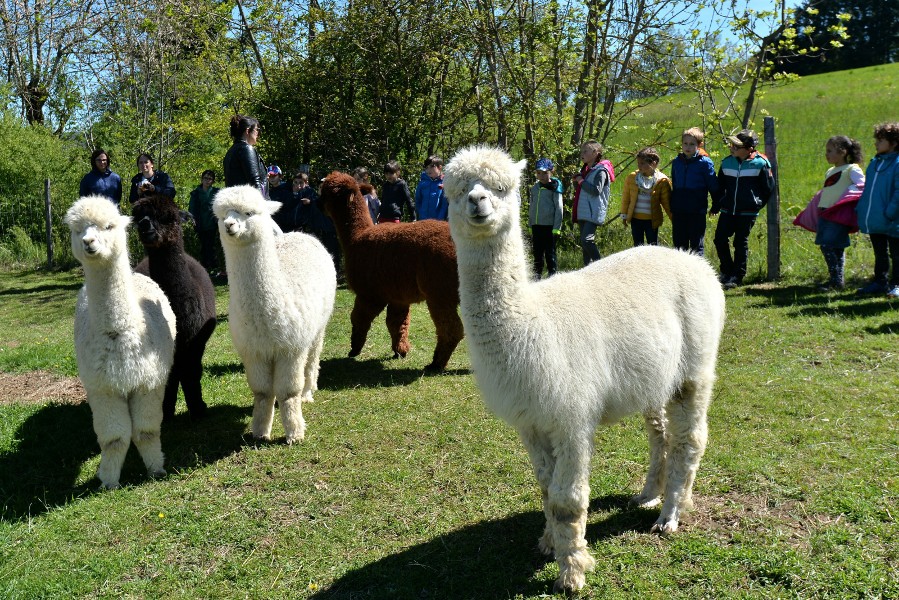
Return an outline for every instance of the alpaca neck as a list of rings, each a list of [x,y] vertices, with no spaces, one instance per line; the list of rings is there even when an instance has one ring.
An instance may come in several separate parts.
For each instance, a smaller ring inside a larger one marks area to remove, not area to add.
[[[529,282],[529,273],[526,261],[520,227],[516,222],[509,229],[492,237],[467,240],[456,247],[460,282],[460,300],[463,313],[482,313],[486,311],[503,319],[510,313],[520,314],[529,310],[526,299]]]
[[[177,244],[169,245],[168,244],[158,247],[152,247],[146,248],[150,276],[154,281],[161,282],[168,281],[172,278],[172,274],[183,272],[187,267],[187,262],[183,248],[183,244]]]
[[[86,290],[88,301],[88,309],[95,327],[107,333],[119,333],[134,326],[140,309],[136,301],[132,284],[132,274],[126,253],[111,262],[100,265],[86,265],[84,269]]]
[[[361,210],[354,203],[342,208],[345,212],[333,220],[335,225],[338,237],[344,248],[349,247],[361,235],[366,232],[369,228],[374,227],[367,209]]]
[[[283,281],[280,264],[280,259],[277,253],[273,237],[269,236],[253,243],[250,247],[234,247],[227,243],[223,244],[226,256],[229,279],[229,292],[232,296],[243,298],[254,295],[256,290],[263,289],[267,290]]]

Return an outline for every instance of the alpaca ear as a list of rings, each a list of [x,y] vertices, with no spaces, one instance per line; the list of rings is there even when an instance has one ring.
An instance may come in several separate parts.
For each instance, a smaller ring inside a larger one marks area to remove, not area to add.
[[[281,208],[282,204],[281,202],[273,201],[269,200],[265,202],[265,208],[270,215],[274,214]]]
[[[180,215],[181,223],[187,223],[189,222],[192,226],[196,226],[196,222],[193,216],[190,212],[183,210],[179,210]]]
[[[123,229],[127,229],[130,224],[131,224],[132,220],[130,216],[125,215],[121,215],[119,218],[119,224]]]
[[[515,163],[515,165],[520,173],[524,172],[524,171],[527,167],[527,161],[526,159],[522,159],[522,160]]]

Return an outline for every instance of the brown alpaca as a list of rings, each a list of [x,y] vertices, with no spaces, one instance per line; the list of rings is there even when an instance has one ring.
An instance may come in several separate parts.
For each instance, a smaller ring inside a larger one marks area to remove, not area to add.
[[[431,220],[395,224],[389,223],[374,225],[358,185],[352,177],[335,171],[322,182],[320,198],[323,208],[334,222],[345,258],[345,274],[348,287],[357,294],[351,316],[352,329],[350,357],[357,356],[361,351],[373,320],[387,307],[386,324],[391,336],[394,357],[405,357],[410,348],[408,337],[410,304],[425,301],[436,328],[437,342],[432,361],[426,368],[430,370],[443,370],[464,334],[458,311],[459,299],[456,253],[447,222]]]

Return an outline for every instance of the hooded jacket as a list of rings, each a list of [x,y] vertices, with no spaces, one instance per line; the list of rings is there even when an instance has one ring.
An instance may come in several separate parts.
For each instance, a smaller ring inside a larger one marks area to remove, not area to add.
[[[856,208],[860,230],[867,234],[884,234],[894,237],[899,237],[899,152],[895,151],[874,156],[867,167],[864,190]]]
[[[539,182],[535,183],[530,192],[529,213],[529,226],[551,226],[553,233],[560,233],[563,216],[562,194],[563,190],[562,182],[557,177],[551,177],[547,188]]]
[[[433,219],[446,221],[448,218],[448,202],[443,189],[443,177],[436,179],[431,179],[426,172],[422,172],[420,178],[418,185],[415,191],[415,209],[418,220]]]
[[[698,153],[691,157],[681,153],[673,160],[671,168],[671,183],[672,189],[670,205],[672,213],[701,214],[707,214],[709,205],[708,198],[710,194],[714,195],[719,190],[719,182],[716,176],[713,161],[706,155]]]
[[[766,158],[757,152],[753,152],[748,158],[742,161],[731,155],[723,159],[718,175],[718,191],[713,196],[711,213],[723,212],[727,214],[747,216],[757,216],[759,212],[767,203],[775,187],[774,179],[770,163]]]

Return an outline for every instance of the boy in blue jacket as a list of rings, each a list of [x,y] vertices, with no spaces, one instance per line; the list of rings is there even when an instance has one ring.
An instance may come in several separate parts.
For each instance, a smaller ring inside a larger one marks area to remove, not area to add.
[[[704,240],[706,229],[709,195],[717,193],[718,183],[713,162],[701,147],[705,134],[698,128],[694,127],[682,132],[682,151],[673,161],[671,167],[671,183],[672,189],[670,201],[672,228],[672,241],[675,248],[694,252],[700,256],[704,256]]]
[[[899,122],[878,124],[874,130],[876,155],[872,159],[866,170],[865,188],[856,208],[860,230],[869,235],[875,256],[873,281],[858,290],[859,294],[886,294],[891,298],[899,298],[899,232]],[[892,276],[888,279],[889,271],[892,262]]]
[[[442,169],[444,164],[442,158],[436,155],[432,155],[424,163],[425,170],[421,174],[419,182],[415,192],[415,209],[418,220],[432,219],[448,221],[448,202],[443,189],[443,178]]]
[[[713,242],[720,258],[720,280],[726,290],[742,284],[747,269],[748,247],[748,238],[760,210],[767,204],[775,184],[771,166],[768,160],[756,151],[758,136],[752,130],[743,130],[728,139],[731,155],[723,159],[718,175],[718,193],[714,194],[710,215],[720,214]],[[732,258],[729,245],[729,237],[733,237],[734,254]]]

